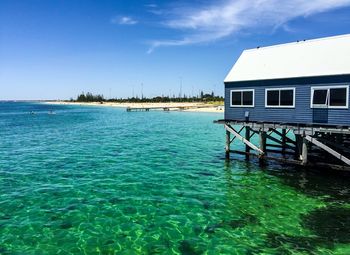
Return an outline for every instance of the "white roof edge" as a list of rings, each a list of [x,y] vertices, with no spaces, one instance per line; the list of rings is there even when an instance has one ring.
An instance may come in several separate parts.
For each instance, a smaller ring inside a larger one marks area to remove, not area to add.
[[[262,79],[258,81],[271,80],[276,80],[289,79],[306,78],[320,77],[335,76],[350,75],[350,71],[349,73],[342,73],[330,75],[325,75],[309,76],[301,76],[295,77],[295,76],[279,78],[263,79]],[[233,81],[227,80],[227,76],[224,81],[224,83],[235,82],[239,82],[241,81]],[[242,80],[241,82],[251,82],[256,81],[258,80]]]
[[[255,48],[252,48],[246,49],[242,52],[257,51],[267,49],[282,47],[291,45],[295,45],[299,44],[316,42],[320,41],[336,39],[349,37],[350,39],[350,34],[341,34],[343,35],[338,35],[334,36],[317,38],[311,39],[305,39],[297,41],[290,42],[273,45],[263,46],[259,46]]]
[[[226,77],[224,82],[233,82],[246,81],[265,80],[282,79],[316,77],[335,75],[350,75],[350,34],[344,34],[342,35],[334,36],[281,44],[244,50]]]

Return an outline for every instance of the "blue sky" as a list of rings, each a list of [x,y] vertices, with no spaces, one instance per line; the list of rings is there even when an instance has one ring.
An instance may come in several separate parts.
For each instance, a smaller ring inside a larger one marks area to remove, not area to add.
[[[350,0],[297,0],[293,1],[281,0],[195,0],[191,1],[129,0],[98,1],[80,0],[0,0],[0,99],[68,99],[83,91],[103,94],[107,97],[131,97],[133,92],[140,97],[142,84],[144,96],[169,95],[178,94],[182,82],[182,92],[188,95],[196,94],[201,90],[223,94],[223,79],[244,48],[250,48],[307,39],[350,33]]]

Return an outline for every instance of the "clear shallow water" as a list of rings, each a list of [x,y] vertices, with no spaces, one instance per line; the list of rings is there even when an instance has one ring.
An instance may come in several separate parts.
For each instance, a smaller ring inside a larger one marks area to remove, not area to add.
[[[317,171],[302,172],[286,166],[275,165],[259,168],[257,164],[234,160],[225,163],[224,154],[224,131],[221,125],[213,125],[212,120],[222,118],[218,114],[167,112],[128,113],[122,109],[97,107],[57,106],[22,103],[0,103],[0,254],[350,254],[350,213],[349,176],[320,175]],[[48,110],[54,110],[55,115],[49,115]]]

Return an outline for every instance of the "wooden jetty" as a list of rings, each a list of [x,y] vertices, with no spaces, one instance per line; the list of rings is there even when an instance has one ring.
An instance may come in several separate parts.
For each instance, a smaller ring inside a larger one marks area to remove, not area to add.
[[[261,161],[269,159],[306,166],[316,166],[325,167],[333,169],[350,171],[350,126],[344,126],[327,125],[313,124],[283,123],[232,120],[219,120],[214,122],[225,126],[226,133],[226,158],[230,159],[230,153],[236,153],[245,155],[248,160],[250,156],[257,157]],[[236,140],[241,141],[245,146],[245,151],[231,150],[231,144]],[[259,137],[255,140],[257,144],[252,141],[254,136]],[[279,158],[278,154],[282,155]]]
[[[207,108],[223,107],[223,105],[199,105],[195,106],[172,106],[154,107],[127,107],[126,110],[128,112],[132,112],[132,111],[136,112],[141,111],[147,111],[145,112],[152,111],[181,111],[190,109]]]
[[[216,121],[224,125],[226,132],[226,155],[228,159],[231,152],[237,152],[248,156],[257,156],[260,160],[275,159],[307,166],[322,166],[345,170],[350,168],[350,59],[346,53],[350,51],[350,34],[338,36],[308,40],[244,50],[224,80],[225,90],[225,107],[224,120]],[[230,146],[235,139],[241,141],[245,146],[244,151],[232,150]]]

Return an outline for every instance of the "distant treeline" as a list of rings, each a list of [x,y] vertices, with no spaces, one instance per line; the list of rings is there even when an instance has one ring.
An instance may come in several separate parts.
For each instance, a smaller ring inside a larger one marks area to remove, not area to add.
[[[211,102],[224,101],[223,97],[219,96],[216,96],[213,91],[211,94],[206,94],[202,91],[198,96],[193,97],[189,97],[185,95],[181,96],[175,97],[175,94],[173,97],[165,96],[159,96],[151,98],[143,97],[121,98],[117,98],[105,99],[103,95],[93,95],[93,94],[89,92],[85,94],[84,92],[77,96],[76,100],[72,99],[71,100],[71,101],[82,102],[116,102],[120,103],[129,102],[133,103],[142,102]]]
[[[80,93],[82,94],[78,95],[76,101],[79,102],[101,102],[105,101],[104,96],[102,95],[93,95],[92,93],[88,92],[89,93],[84,94],[86,93]],[[71,101],[74,101],[72,98]]]

